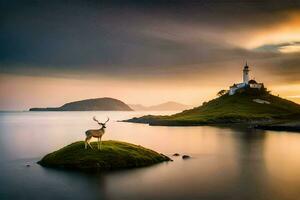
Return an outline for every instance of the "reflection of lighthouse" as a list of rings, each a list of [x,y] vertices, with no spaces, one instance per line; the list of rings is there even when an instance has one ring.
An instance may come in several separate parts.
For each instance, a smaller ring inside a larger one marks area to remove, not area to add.
[[[250,72],[249,67],[247,64],[247,61],[245,67],[244,65],[243,74],[243,83],[248,84],[249,80],[249,70]]]

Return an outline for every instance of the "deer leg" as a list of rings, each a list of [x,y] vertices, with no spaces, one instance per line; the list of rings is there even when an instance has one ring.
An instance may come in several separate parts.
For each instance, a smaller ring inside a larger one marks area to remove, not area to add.
[[[87,142],[91,149],[93,149],[93,148],[90,143],[90,141],[92,137],[88,138],[88,141]]]
[[[100,136],[100,150],[101,150],[102,138]]]
[[[97,144],[98,146],[98,151],[100,149],[99,142],[99,138],[97,138],[98,140]]]
[[[88,137],[86,137],[85,142],[85,149],[87,149],[88,141]]]
[[[88,144],[89,145],[92,150],[93,148],[90,143],[89,141]]]

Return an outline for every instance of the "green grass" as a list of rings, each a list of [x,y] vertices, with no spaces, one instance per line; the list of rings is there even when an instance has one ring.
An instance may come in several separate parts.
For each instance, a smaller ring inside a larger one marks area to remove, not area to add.
[[[207,124],[230,123],[241,123],[259,121],[268,121],[296,118],[300,118],[300,105],[288,100],[269,94],[266,92],[258,92],[250,89],[231,96],[225,95],[210,101],[201,106],[172,115],[168,116],[154,116],[150,115],[126,120],[127,122],[146,123],[153,125],[196,125]],[[253,99],[262,99],[270,102],[270,104],[262,104],[254,102]]]
[[[145,148],[141,146],[128,143],[109,140],[111,141],[103,141],[102,144],[101,150],[97,150],[97,143],[95,142],[91,143],[94,149],[85,149],[83,141],[76,142],[69,145],[59,150],[49,154],[42,158],[38,163],[43,166],[48,167],[61,168],[83,170],[88,170],[86,171],[95,170],[108,170],[140,167],[147,166],[165,161],[171,160],[166,156],[158,153],[152,150]]]

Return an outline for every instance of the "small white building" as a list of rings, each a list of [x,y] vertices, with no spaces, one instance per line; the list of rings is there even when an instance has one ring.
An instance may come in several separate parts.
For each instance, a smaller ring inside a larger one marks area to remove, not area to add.
[[[234,95],[239,89],[246,88],[252,88],[261,89],[263,87],[263,83],[258,83],[253,79],[249,80],[249,73],[250,71],[246,61],[246,65],[244,66],[243,73],[243,81],[242,83],[238,83],[231,86],[230,87],[229,91],[229,95]]]

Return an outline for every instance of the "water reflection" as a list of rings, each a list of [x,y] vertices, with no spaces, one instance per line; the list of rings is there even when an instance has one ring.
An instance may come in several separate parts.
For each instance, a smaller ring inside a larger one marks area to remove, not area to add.
[[[71,112],[31,113],[26,112],[22,113],[0,113],[0,154],[1,158],[0,199],[32,198],[55,199],[148,199],[270,199],[300,199],[299,189],[300,185],[300,159],[298,155],[300,151],[300,135],[289,133],[276,133],[269,131],[261,131],[238,127],[153,127],[141,124],[121,123],[115,121],[145,114],[132,112]],[[84,139],[84,130],[98,127],[90,118],[95,115],[101,119],[109,115],[112,121],[108,126],[104,139],[116,139],[139,144],[169,155],[176,153],[192,155],[192,159],[183,161],[180,157],[174,157],[174,162],[164,163],[145,168],[93,175],[42,168],[34,163],[45,154],[72,142]],[[29,163],[31,167],[24,167]]]

